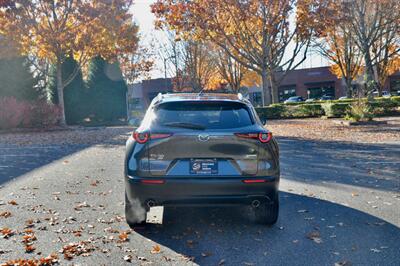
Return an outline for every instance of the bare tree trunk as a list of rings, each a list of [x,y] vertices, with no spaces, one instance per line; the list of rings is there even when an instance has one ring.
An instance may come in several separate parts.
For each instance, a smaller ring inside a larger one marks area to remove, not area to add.
[[[277,103],[279,102],[278,93],[278,87],[277,83],[275,79],[274,73],[269,72],[269,77],[271,92],[271,97],[272,103]]]
[[[262,88],[261,92],[262,106],[268,105],[271,104],[271,95],[270,91],[268,78],[266,69],[263,69],[261,73],[262,81]]]
[[[66,126],[65,110],[64,105],[63,85],[62,68],[62,64],[61,60],[57,60],[56,68],[57,76],[57,84],[58,104],[61,109],[61,116],[60,125],[62,126]]]
[[[372,92],[377,89],[377,85],[374,76],[374,71],[372,62],[368,47],[364,47],[364,57],[365,65],[366,69],[365,70],[366,80],[367,96],[372,96]]]
[[[346,88],[346,95],[348,98],[352,98],[353,91],[352,84],[352,80],[348,78],[346,80],[345,78]]]

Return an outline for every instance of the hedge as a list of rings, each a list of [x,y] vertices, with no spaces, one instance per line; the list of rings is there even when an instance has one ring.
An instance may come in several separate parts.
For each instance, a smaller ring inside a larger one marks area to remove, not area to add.
[[[353,101],[357,101],[357,99],[347,99],[343,100],[322,101],[307,103],[303,102],[299,103],[283,104],[284,103],[274,104],[269,106],[256,108],[257,113],[262,121],[269,119],[292,118],[321,117],[319,116],[336,117],[343,117],[347,114]],[[400,107],[400,96],[395,96],[388,98],[376,98],[369,102],[374,115],[384,115],[397,114]],[[367,100],[365,97],[361,100]]]

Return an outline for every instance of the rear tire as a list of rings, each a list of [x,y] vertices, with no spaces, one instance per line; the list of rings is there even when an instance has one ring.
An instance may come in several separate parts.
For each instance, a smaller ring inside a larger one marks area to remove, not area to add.
[[[269,225],[270,226],[276,223],[278,219],[279,213],[279,197],[278,193],[275,193],[272,199],[272,201],[268,202],[262,202],[259,207],[254,208],[254,212],[256,219],[257,222],[261,224]]]
[[[132,228],[139,227],[144,227],[147,225],[146,220],[146,211],[140,203],[136,203],[132,204],[128,199],[126,193],[125,194],[125,215],[127,224]]]

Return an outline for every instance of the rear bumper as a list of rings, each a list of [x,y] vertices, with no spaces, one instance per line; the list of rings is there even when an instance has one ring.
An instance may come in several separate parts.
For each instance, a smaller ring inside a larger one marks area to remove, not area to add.
[[[170,206],[185,205],[226,205],[251,204],[253,200],[266,201],[270,201],[278,190],[279,182],[279,178],[275,177],[227,178],[199,178],[195,179],[187,178],[168,178],[164,179],[160,178],[140,178],[127,176],[125,179],[127,200],[131,202],[138,201],[145,207],[148,201],[154,201],[156,205]],[[147,184],[141,182],[144,180],[154,180],[156,179],[165,181],[161,184]],[[252,180],[250,179],[262,180],[265,182],[257,183],[244,183],[243,180]]]

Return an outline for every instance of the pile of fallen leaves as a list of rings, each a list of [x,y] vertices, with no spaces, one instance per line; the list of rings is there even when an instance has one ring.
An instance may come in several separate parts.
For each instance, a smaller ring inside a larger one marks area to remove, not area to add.
[[[33,245],[33,241],[36,241],[37,239],[32,229],[25,229],[24,231],[24,235],[21,237],[23,238],[22,242],[23,242],[25,246],[25,250],[27,253],[31,253],[32,252],[36,249]]]
[[[15,232],[9,228],[7,227],[3,227],[5,228],[0,228],[0,233],[2,237],[6,239],[10,237],[15,234]]]
[[[37,259],[22,259],[10,260],[6,262],[1,264],[1,266],[16,266],[14,265],[23,266],[48,266],[57,264],[59,262],[57,254],[54,254],[54,253],[50,255],[49,256]]]
[[[90,256],[90,253],[95,250],[95,248],[91,243],[91,241],[79,241],[81,242],[74,243],[70,243],[64,246],[63,247],[61,251],[60,249],[60,253],[64,254],[64,258],[67,260],[71,260],[72,259],[76,256],[80,256],[81,255],[84,257]]]
[[[332,119],[309,118],[307,119],[294,119],[272,120],[267,121],[266,128],[272,132],[275,136],[282,137],[306,139],[310,140],[329,141],[338,141],[361,142],[374,143],[396,141],[400,139],[400,117],[387,117],[385,118],[376,118],[375,120],[382,123],[387,122],[387,124],[375,124],[351,126],[346,126],[338,124]]]

